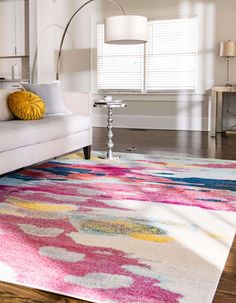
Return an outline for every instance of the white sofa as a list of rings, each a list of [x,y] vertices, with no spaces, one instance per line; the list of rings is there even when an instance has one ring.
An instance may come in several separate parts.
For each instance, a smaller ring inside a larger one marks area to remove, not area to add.
[[[54,115],[45,117],[39,120],[32,120],[26,121],[14,119],[15,120],[0,121],[0,175],[17,169],[35,164],[74,151],[78,150],[83,148],[85,158],[89,160],[92,141],[92,127],[91,118],[92,102],[89,94],[73,92],[63,93],[65,103],[72,114],[66,115]],[[0,110],[6,110],[6,100],[7,94],[5,90],[0,90]]]

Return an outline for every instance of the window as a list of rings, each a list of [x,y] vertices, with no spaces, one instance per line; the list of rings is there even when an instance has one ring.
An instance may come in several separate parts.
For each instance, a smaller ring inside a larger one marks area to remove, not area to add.
[[[143,59],[144,61],[143,53],[144,45],[141,44],[137,45],[110,45],[104,43],[104,24],[98,24],[97,31],[97,90],[111,90],[126,91],[130,90],[137,91],[142,91],[143,83]]]
[[[147,56],[147,73],[146,90],[148,91],[163,90],[196,89],[197,52],[197,18],[180,18],[178,19],[157,20],[149,22],[148,31]]]
[[[97,91],[105,90],[126,91],[153,92],[167,90],[192,90],[196,89],[197,69],[197,17],[184,18],[157,20],[148,21],[148,41],[146,45],[130,45],[126,46],[116,45],[108,45],[104,43],[104,26],[99,24],[97,30]]]

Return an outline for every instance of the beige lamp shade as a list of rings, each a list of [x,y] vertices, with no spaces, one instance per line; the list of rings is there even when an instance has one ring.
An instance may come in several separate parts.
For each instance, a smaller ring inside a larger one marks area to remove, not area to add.
[[[113,16],[105,18],[105,43],[112,44],[139,44],[147,42],[147,18],[143,16],[129,15],[124,15],[120,16]]]
[[[225,41],[220,43],[220,53],[219,55],[223,57],[235,57],[236,55],[236,42],[232,41]]]

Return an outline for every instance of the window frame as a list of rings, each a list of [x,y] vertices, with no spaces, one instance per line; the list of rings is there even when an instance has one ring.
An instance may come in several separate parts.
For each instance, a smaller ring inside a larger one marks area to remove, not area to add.
[[[195,88],[179,89],[167,89],[147,90],[147,43],[144,44],[143,53],[143,82],[142,89],[138,90],[132,89],[97,89],[97,71],[96,74],[96,94],[103,94],[107,93],[120,94],[132,94],[132,93],[140,95],[146,95],[169,94],[198,94],[198,85],[199,63],[198,59],[199,55],[199,25],[198,23],[200,18],[196,15],[186,16],[174,15],[171,16],[148,17],[148,21],[165,20],[176,19],[197,18],[196,25],[196,36],[197,34],[196,41],[197,39],[196,46],[196,53],[195,57],[196,61],[195,76]],[[102,21],[96,23],[97,25],[103,23]],[[96,56],[97,58],[97,51]],[[97,34],[97,28],[96,31]],[[96,66],[97,69],[97,63]]]

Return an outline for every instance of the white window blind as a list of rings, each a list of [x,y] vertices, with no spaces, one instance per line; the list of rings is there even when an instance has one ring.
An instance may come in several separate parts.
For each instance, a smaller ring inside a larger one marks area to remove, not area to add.
[[[130,90],[135,91],[142,91],[143,87],[144,61],[144,46],[140,44],[141,45],[110,45],[104,43],[104,24],[98,24],[97,27],[97,91],[107,90],[126,91]]]
[[[194,89],[196,88],[197,74],[197,17],[190,18],[168,19],[150,21],[148,27],[147,59],[146,91]]]

